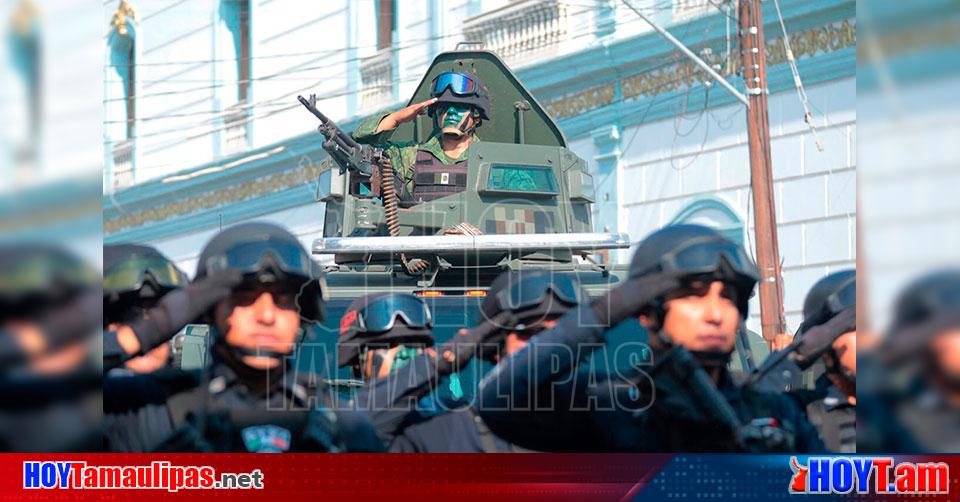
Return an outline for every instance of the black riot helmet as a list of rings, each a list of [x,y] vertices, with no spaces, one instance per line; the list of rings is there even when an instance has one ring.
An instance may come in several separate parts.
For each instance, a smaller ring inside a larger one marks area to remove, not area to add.
[[[721,280],[734,286],[737,291],[737,306],[742,318],[747,318],[749,299],[759,277],[756,266],[747,254],[743,247],[727,239],[715,230],[701,225],[681,224],[665,227],[653,233],[640,243],[629,266],[629,277],[634,278],[656,273],[667,273],[681,279],[699,277]]]
[[[845,310],[856,306],[856,270],[844,270],[827,275],[815,283],[806,296],[803,307],[803,320],[797,334],[799,335],[816,326],[821,325],[829,321],[835,316]]]
[[[392,346],[415,343],[430,346],[434,344],[432,315],[426,303],[418,296],[407,293],[380,292],[362,296],[354,300],[348,307],[340,323],[340,336],[337,346],[339,367],[347,366],[355,363],[366,346],[377,345],[381,348]]]
[[[219,233],[207,243],[199,257],[195,281],[222,270],[238,270],[244,274],[244,283],[240,286],[256,284],[291,283],[300,289],[297,300],[301,318],[318,322],[323,320],[323,305],[326,298],[325,285],[318,266],[297,238],[287,230],[277,225],[263,222],[252,222],[235,225]]]
[[[36,243],[17,243],[0,245],[0,318],[28,318],[48,308],[53,308],[75,299],[79,295],[99,286],[99,278],[95,270],[71,251],[55,245]]]
[[[431,117],[435,115],[436,111],[452,104],[472,106],[476,111],[480,120],[491,120],[492,111],[489,90],[478,75],[458,72],[444,72],[435,77],[431,83],[430,92],[430,98],[437,98],[438,102],[430,107],[428,113]]]
[[[925,323],[945,314],[960,311],[960,270],[952,269],[946,269],[933,272],[916,279],[905,288],[898,296],[894,304],[893,317],[890,328],[891,335],[895,335],[911,327]]]
[[[531,270],[506,271],[495,279],[481,305],[481,313],[485,321],[492,321],[508,311],[512,326],[503,326],[499,336],[487,340],[494,343],[503,340],[508,332],[523,332],[534,334],[542,330],[542,322],[560,316],[580,304],[588,301],[588,296],[575,279],[568,275],[546,270]],[[493,360],[496,352],[485,346],[480,354],[484,359]]]
[[[103,271],[104,325],[124,321],[139,309],[149,308],[169,291],[183,287],[189,282],[187,276],[169,259],[153,247],[133,244],[110,244],[103,246]]]

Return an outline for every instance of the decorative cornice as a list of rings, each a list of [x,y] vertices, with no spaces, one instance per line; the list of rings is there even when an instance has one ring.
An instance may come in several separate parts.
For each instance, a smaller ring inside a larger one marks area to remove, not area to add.
[[[696,84],[700,70],[691,62],[679,62],[625,77],[620,80],[621,95],[624,100],[633,99],[643,96],[652,96],[675,90],[684,85]],[[795,33],[791,37],[791,44],[796,59],[807,58],[820,54],[856,46],[856,25],[848,19],[843,21]],[[615,83],[607,83],[554,99],[545,103],[545,108],[556,119],[575,116],[616,102]],[[725,76],[733,76],[731,69],[740,67],[739,54],[733,54],[729,65],[718,47],[710,51],[704,51],[702,58],[714,67],[726,67]],[[786,55],[782,38],[766,42],[767,66],[775,66],[786,62]]]
[[[123,214],[105,220],[103,230],[106,235],[128,228],[137,227],[171,218],[180,215],[193,213],[231,203],[240,202],[272,194],[284,190],[311,183],[317,179],[325,163],[312,163],[294,169],[282,171],[218,189],[201,195],[172,201],[141,210]]]

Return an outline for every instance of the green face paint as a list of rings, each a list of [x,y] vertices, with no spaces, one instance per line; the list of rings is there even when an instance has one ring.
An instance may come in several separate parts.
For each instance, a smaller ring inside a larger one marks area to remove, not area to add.
[[[403,345],[398,351],[394,359],[391,369],[391,374],[392,374],[409,364],[412,360],[412,359],[418,355],[419,351],[418,347],[411,347]]]
[[[413,346],[401,345],[394,356],[390,370],[391,375],[406,366],[420,353],[421,347]],[[373,373],[378,374],[383,363],[384,359],[382,355],[387,349],[372,349],[363,351],[359,356],[360,367],[365,367],[368,359],[373,357]]]
[[[443,117],[443,121],[440,128],[452,127],[456,128],[459,126],[465,115],[469,113],[470,108],[466,106],[450,105],[445,111]]]

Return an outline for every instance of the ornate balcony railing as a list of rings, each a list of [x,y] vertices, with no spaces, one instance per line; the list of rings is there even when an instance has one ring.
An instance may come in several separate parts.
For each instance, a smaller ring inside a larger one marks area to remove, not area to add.
[[[570,30],[569,7],[565,2],[558,0],[518,0],[510,3],[503,7],[466,20],[463,31],[465,40],[472,42],[482,42],[485,49],[495,52],[511,66],[516,67],[546,57],[551,57],[562,53],[570,39]]]
[[[392,48],[384,48],[371,57],[365,58],[360,62],[360,68],[362,87],[360,102],[361,112],[367,112],[379,109],[392,103],[393,99],[393,81]]]
[[[242,103],[229,107],[222,115],[224,126],[224,150],[227,155],[243,152],[249,150],[248,127],[249,118],[248,115],[248,109],[245,103]]]
[[[132,140],[122,140],[114,143],[112,148],[113,162],[113,169],[112,189],[115,190],[132,185],[134,181],[133,174],[133,144]]]

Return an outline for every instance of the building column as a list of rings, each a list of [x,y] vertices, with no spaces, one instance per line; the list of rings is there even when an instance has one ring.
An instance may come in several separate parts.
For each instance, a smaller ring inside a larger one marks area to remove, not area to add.
[[[613,124],[594,129],[591,134],[596,151],[594,158],[596,169],[594,176],[597,197],[594,227],[595,231],[615,233],[620,231],[619,188],[619,163],[621,155],[620,145],[621,135],[619,125]],[[619,252],[615,251],[609,254],[610,262],[617,262]]]

